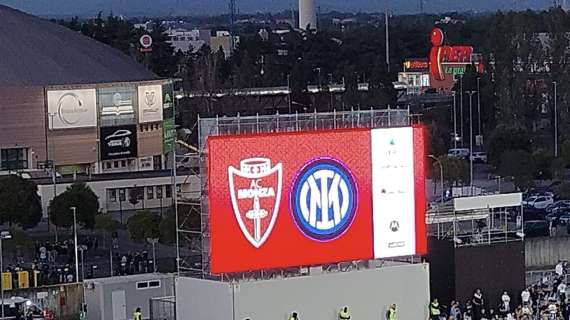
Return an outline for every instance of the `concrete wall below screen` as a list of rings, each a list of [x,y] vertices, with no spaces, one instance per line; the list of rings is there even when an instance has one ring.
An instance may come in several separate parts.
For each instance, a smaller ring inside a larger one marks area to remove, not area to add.
[[[529,238],[525,239],[525,265],[527,269],[534,269],[538,268],[551,267],[557,264],[559,260],[569,260],[570,256],[570,237],[542,237],[540,238]]]
[[[202,320],[242,320],[246,318],[269,320],[286,320],[289,312],[298,311],[301,319],[320,320],[336,320],[338,311],[341,307],[346,305],[350,307],[354,319],[384,319],[388,305],[395,302],[398,306],[398,319],[426,319],[429,300],[429,269],[427,264],[418,264],[357,271],[259,281],[241,282],[234,285],[225,283],[189,278],[179,278],[177,288],[177,320],[192,320],[191,315]]]

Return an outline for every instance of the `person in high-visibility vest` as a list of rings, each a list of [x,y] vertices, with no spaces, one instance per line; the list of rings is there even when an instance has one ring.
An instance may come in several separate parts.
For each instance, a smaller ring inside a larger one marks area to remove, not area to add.
[[[433,320],[440,320],[441,314],[440,306],[437,298],[436,298],[430,303],[429,308],[430,319]]]
[[[391,304],[386,314],[386,319],[389,320],[397,320],[396,311],[396,304]]]
[[[292,312],[288,319],[289,320],[299,320],[299,318],[297,312]]]
[[[135,311],[133,315],[133,320],[142,320],[142,314],[141,309],[139,306]]]
[[[344,306],[339,312],[338,320],[350,320],[351,318],[350,312],[348,306]]]

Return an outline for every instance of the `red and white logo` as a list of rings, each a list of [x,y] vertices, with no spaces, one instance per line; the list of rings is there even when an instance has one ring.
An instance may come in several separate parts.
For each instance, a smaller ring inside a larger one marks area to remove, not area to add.
[[[271,168],[271,160],[266,158],[251,158],[240,161],[240,170],[232,166],[228,167],[228,178],[232,205],[236,219],[242,232],[248,241],[256,248],[260,248],[269,236],[274,226],[277,216],[279,208],[281,196],[283,171],[281,162]]]

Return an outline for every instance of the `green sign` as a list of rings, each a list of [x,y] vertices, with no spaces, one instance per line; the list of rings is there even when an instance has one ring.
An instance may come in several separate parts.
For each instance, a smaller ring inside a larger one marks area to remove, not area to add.
[[[164,119],[163,126],[163,144],[164,152],[167,153],[172,151],[174,141],[175,137],[175,124],[174,119],[170,118],[166,118],[168,119]]]
[[[464,66],[456,66],[452,67],[447,67],[445,68],[445,72],[446,74],[450,74],[455,76],[460,75],[464,75],[466,71],[466,67]]]

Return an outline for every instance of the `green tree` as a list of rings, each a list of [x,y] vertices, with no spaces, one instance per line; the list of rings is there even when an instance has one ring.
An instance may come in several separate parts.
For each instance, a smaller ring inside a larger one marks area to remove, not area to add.
[[[76,207],[77,222],[85,228],[89,229],[93,229],[95,222],[95,218],[99,210],[99,203],[98,198],[94,192],[84,183],[74,183],[66,189],[67,190],[50,201],[49,209],[51,222],[56,226],[70,228],[73,223],[73,214],[71,207]]]
[[[111,236],[116,232],[117,232],[121,225],[118,221],[113,218],[111,214],[98,214],[95,218],[95,224],[94,228],[97,230],[102,230],[105,234],[105,238],[106,240],[107,236]]]
[[[9,225],[16,224],[25,229],[34,227],[40,222],[42,215],[41,201],[37,193],[37,186],[33,181],[24,179],[16,175],[0,176],[0,224],[8,223]]]
[[[444,183],[450,186],[455,186],[464,184],[469,181],[469,165],[466,160],[454,157],[449,157],[445,155],[438,158],[443,168],[443,175]],[[440,172],[440,166],[438,162],[434,160],[432,170],[432,177],[435,181],[439,182],[441,177]]]
[[[502,154],[498,171],[501,176],[508,177],[510,176],[514,178],[514,185],[520,189],[523,189],[532,185],[535,171],[535,166],[533,162],[533,156],[528,151],[522,150],[508,150]]]
[[[160,216],[148,211],[142,211],[137,213],[130,217],[127,221],[127,228],[131,240],[137,242],[144,242],[148,238],[160,238],[160,228],[161,220]]]
[[[554,188],[557,195],[562,199],[570,199],[570,183],[566,182],[563,183],[559,185]]]
[[[175,243],[176,239],[176,218],[174,213],[168,213],[165,217],[160,223],[159,229],[160,237],[160,242],[167,244],[171,244]]]

